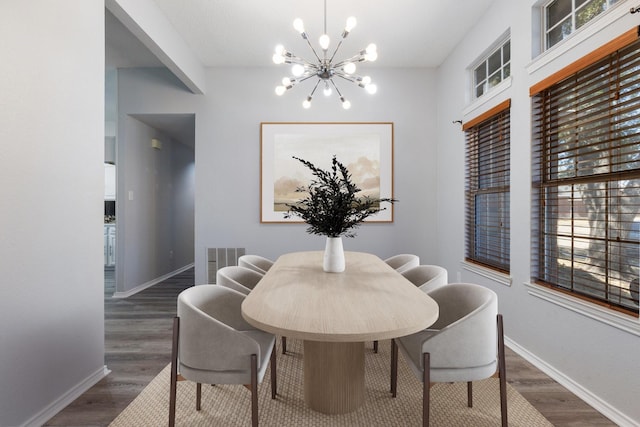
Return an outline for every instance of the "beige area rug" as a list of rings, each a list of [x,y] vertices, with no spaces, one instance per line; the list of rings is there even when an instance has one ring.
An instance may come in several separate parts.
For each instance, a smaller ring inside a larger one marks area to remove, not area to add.
[[[366,343],[365,355],[366,373],[365,381],[366,393],[364,405],[355,412],[342,415],[325,415],[306,408],[303,398],[303,380],[302,341],[288,339],[288,354],[282,355],[279,347],[277,364],[278,378],[278,399],[271,400],[269,372],[259,387],[259,420],[261,426],[420,426],[422,418],[422,384],[414,376],[401,354],[398,369],[398,398],[392,398],[389,389],[390,341],[381,341],[378,354],[373,353],[370,343]],[[180,381],[177,390],[177,426],[251,426],[250,393],[245,387],[232,385],[202,386],[202,411],[195,411],[195,382]],[[474,382],[474,408],[468,408],[466,404],[466,383],[434,384],[431,390],[431,426],[500,426],[499,386],[496,377],[481,381]],[[170,366],[167,366],[112,423],[109,427],[132,426],[162,426],[168,424]],[[508,384],[508,409],[509,425],[526,427],[553,426],[516,391]]]

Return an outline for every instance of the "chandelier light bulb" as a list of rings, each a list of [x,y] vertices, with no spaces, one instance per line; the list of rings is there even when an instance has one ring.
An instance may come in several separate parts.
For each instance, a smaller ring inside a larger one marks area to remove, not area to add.
[[[323,90],[323,94],[328,97],[329,96],[332,94],[332,90],[327,81]]]
[[[301,34],[304,33],[304,25],[302,19],[298,18],[296,18],[293,23],[293,28]]]
[[[373,84],[369,84],[365,86],[365,90],[370,94],[375,94],[377,91],[377,85]]]
[[[285,50],[284,46],[280,44],[277,44],[275,48],[275,53],[281,56],[284,56]]]
[[[284,63],[285,61],[285,57],[276,53],[272,56],[273,63],[278,64],[278,65]]]
[[[363,86],[366,86],[370,84],[371,82],[372,81],[370,76],[364,76],[361,81]]]
[[[364,56],[365,60],[372,62],[376,60],[378,55],[377,54],[377,48],[375,44],[371,43],[366,48]]]
[[[277,86],[275,89],[275,91],[276,95],[281,96],[285,93],[286,89],[286,87],[284,86]]]
[[[299,64],[294,64],[292,67],[291,71],[294,77],[299,77],[303,75],[305,70],[303,66]]]
[[[284,77],[282,80],[282,85],[284,86],[288,86],[292,85],[292,82],[290,78],[288,77]]]
[[[351,105],[350,101],[347,100],[343,98],[341,98],[342,102],[343,109],[347,110],[350,109]]]
[[[356,65],[354,63],[350,62],[348,63],[346,63],[343,68],[344,72],[348,74],[352,74],[355,73],[356,69]]]
[[[305,99],[302,104],[304,109],[309,109],[311,105],[311,101],[312,97],[310,96]]]
[[[328,35],[324,34],[322,35],[321,35],[319,39],[319,43],[322,49],[325,51],[328,49],[330,42],[330,38]]]
[[[345,29],[346,32],[350,32],[357,24],[357,21],[355,17],[351,16],[347,19]]]

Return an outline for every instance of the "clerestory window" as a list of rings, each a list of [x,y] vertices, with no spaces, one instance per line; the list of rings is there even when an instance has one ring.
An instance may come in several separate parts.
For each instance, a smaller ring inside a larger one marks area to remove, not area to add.
[[[488,55],[482,58],[478,64],[473,67],[473,72],[474,98],[478,98],[485,94],[492,88],[510,76],[511,55],[510,54],[510,39],[502,43]]]
[[[548,49],[564,39],[574,32],[618,2],[618,0],[554,0],[543,6],[544,16],[545,42],[545,49]]]

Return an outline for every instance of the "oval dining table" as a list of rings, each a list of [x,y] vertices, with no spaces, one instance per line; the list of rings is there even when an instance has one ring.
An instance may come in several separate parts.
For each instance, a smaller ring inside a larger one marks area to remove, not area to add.
[[[305,402],[311,409],[328,414],[341,414],[356,410],[363,403],[365,394],[364,373],[364,342],[394,338],[411,334],[427,328],[437,320],[439,312],[436,302],[375,255],[359,252],[345,252],[346,267],[343,273],[326,273],[322,269],[323,251],[290,253],[280,256],[242,303],[242,314],[246,321],[255,327],[274,334],[303,340],[304,388]]]

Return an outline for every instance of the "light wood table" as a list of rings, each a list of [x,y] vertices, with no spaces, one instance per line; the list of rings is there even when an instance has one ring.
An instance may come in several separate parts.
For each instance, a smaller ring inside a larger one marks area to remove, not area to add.
[[[304,380],[305,400],[309,407],[322,413],[337,414],[351,412],[359,407],[364,399],[364,342],[398,337],[417,332],[430,326],[437,320],[439,312],[436,302],[375,255],[356,252],[346,252],[346,270],[342,273],[325,273],[322,268],[323,251],[290,253],[281,256],[246,298],[242,305],[242,315],[251,325],[271,333],[304,340]]]

